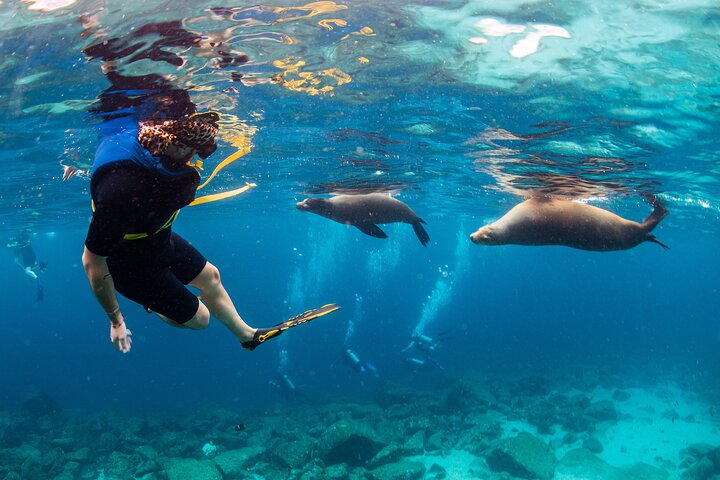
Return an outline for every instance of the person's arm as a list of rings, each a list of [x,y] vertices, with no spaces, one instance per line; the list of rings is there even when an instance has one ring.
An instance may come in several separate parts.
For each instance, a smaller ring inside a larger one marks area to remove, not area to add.
[[[114,284],[107,264],[106,257],[95,254],[85,247],[82,259],[84,268],[89,281],[96,298],[107,314],[111,324],[110,329],[110,335],[113,345],[120,351],[124,353],[129,352],[132,342],[130,330],[126,326],[115,292]]]

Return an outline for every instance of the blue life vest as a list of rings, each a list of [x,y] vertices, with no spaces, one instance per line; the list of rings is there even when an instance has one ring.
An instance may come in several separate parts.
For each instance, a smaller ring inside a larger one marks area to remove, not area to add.
[[[99,141],[92,168],[94,173],[106,165],[122,161],[128,161],[165,175],[175,175],[182,173],[184,169],[173,171],[166,168],[159,157],[155,157],[145,148],[141,145],[138,139],[138,132],[139,128],[138,121],[130,116],[124,116],[102,122],[97,127],[99,134]]]

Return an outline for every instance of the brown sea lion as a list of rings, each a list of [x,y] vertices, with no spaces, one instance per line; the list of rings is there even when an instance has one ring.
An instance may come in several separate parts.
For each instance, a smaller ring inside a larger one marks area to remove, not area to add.
[[[296,206],[299,210],[312,212],[340,223],[355,226],[365,234],[379,238],[387,238],[387,234],[376,225],[399,222],[411,224],[421,244],[425,247],[429,240],[429,236],[422,225],[426,223],[414,213],[412,209],[404,203],[385,194],[377,193],[358,195],[339,195],[329,198],[309,198],[297,203]]]
[[[627,220],[607,210],[574,201],[543,197],[529,199],[517,205],[496,222],[483,226],[469,237],[475,244],[492,245],[516,244],[521,245],[562,245],[579,249],[595,251],[606,251],[630,249],[645,241],[654,242],[665,248],[670,248],[650,233],[668,213],[660,201],[653,197],[649,199],[654,209],[643,223]]]

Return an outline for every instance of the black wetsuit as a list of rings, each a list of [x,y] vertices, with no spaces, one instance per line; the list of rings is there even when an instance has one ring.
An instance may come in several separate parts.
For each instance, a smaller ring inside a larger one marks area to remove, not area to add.
[[[162,314],[179,323],[185,323],[196,314],[198,306],[198,298],[184,287],[201,272],[207,260],[193,247],[168,227],[157,232],[174,212],[185,206],[193,200],[200,177],[192,167],[185,167],[177,176],[158,173],[128,161],[122,161],[106,165],[94,172],[91,181],[91,194],[95,208],[85,243],[86,247],[94,254],[105,256],[117,291],[129,299],[151,310]],[[150,233],[146,238],[130,240],[124,239],[124,234]]]
[[[23,268],[35,268],[37,265],[37,258],[35,253],[30,242],[28,242],[18,247],[18,253],[15,255],[21,260]]]

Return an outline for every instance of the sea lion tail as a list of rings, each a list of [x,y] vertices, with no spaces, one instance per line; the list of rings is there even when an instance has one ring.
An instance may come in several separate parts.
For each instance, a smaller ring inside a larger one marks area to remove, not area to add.
[[[428,241],[429,242],[430,238],[428,234],[422,225],[425,222],[421,219],[417,218],[419,219],[411,224],[417,237],[420,242],[423,246],[427,246]]]
[[[658,244],[665,249],[668,250],[671,248],[666,244],[657,239],[654,235],[648,234],[647,234],[644,240],[645,241],[656,243]]]
[[[648,232],[652,231],[669,212],[668,211],[660,200],[654,195],[648,195],[644,197],[654,208],[650,215],[646,218],[642,225],[646,230]]]

